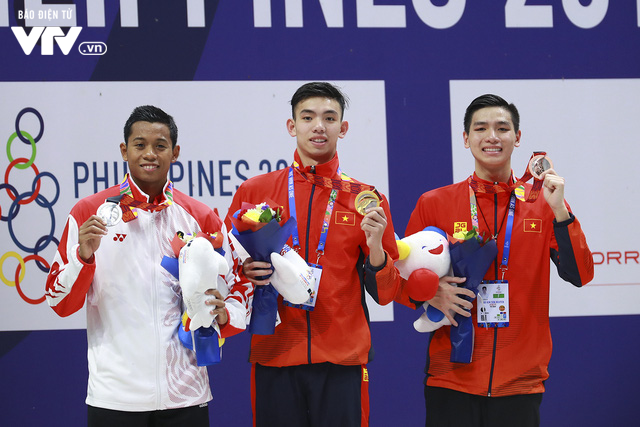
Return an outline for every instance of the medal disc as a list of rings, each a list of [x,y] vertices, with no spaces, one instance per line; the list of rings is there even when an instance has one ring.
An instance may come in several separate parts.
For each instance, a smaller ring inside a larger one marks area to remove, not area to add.
[[[531,174],[535,179],[539,179],[541,174],[547,170],[552,169],[553,165],[550,159],[543,155],[538,155],[531,158],[530,162],[528,167]]]
[[[357,196],[354,203],[356,211],[362,215],[366,215],[366,210],[370,207],[375,207],[380,206],[380,200],[376,194],[372,191],[361,191]]]
[[[102,219],[106,224],[106,226],[111,227],[119,223],[122,217],[122,211],[119,205],[115,203],[111,202],[104,202],[98,209],[96,215]]]

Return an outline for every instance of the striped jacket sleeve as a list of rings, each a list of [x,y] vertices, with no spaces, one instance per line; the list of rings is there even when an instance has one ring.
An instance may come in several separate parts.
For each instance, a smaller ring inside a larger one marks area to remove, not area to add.
[[[222,337],[228,337],[241,332],[246,329],[247,320],[247,316],[249,312],[251,299],[253,292],[253,287],[251,283],[242,276],[238,274],[239,268],[239,259],[236,252],[229,241],[226,227],[223,223],[221,231],[223,235],[223,248],[225,252],[225,256],[230,268],[229,272],[224,279],[228,292],[225,298],[225,306],[227,310],[229,319],[227,323],[220,328]]]
[[[69,316],[81,309],[84,304],[88,290],[92,282],[95,269],[94,259],[92,258],[90,263],[85,262],[78,256],[78,224],[74,215],[69,215],[46,281],[45,295],[48,303],[57,314],[63,317]]]
[[[594,276],[594,267],[592,255],[587,244],[586,239],[579,222],[571,212],[568,220],[558,223],[554,219],[554,235],[556,244],[551,246],[551,258],[557,268],[559,276],[564,280],[571,283],[575,286],[580,287],[586,284],[592,280]]]

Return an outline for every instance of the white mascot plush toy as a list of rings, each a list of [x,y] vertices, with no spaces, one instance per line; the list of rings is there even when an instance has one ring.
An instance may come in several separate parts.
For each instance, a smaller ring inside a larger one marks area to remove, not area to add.
[[[410,297],[416,301],[427,301],[434,297],[439,285],[439,278],[450,273],[451,265],[447,235],[437,227],[430,226],[421,231],[397,241],[400,258],[395,264],[403,278],[407,280],[407,290]],[[414,323],[414,328],[419,332],[431,332],[442,326],[451,324],[441,311],[429,306],[428,302],[424,302],[423,307],[425,311]]]
[[[316,279],[313,274],[313,270],[296,251],[289,246],[285,244],[280,252],[271,252],[270,259],[273,268],[273,272],[269,278],[270,282],[276,290],[284,299],[293,304],[304,304],[312,296]],[[236,249],[241,262],[250,257],[249,253],[245,250],[241,243],[233,234],[228,234]]]
[[[222,280],[230,269],[224,257],[214,250],[213,246],[207,238],[201,237],[195,237],[182,247],[179,254],[179,275],[183,298],[186,308],[187,315],[190,319],[189,330],[194,330],[200,327],[210,327],[215,316],[210,314],[211,308],[204,302],[212,297],[204,294],[209,289],[217,289],[214,279]],[[307,301],[312,293],[315,280],[312,270],[302,258],[293,250],[286,245],[281,254],[273,252],[270,257],[274,270],[270,280],[276,290],[289,302],[295,304],[301,304]],[[219,287],[220,292],[226,291],[226,287]]]
[[[195,330],[201,327],[211,327],[215,316],[211,314],[211,307],[205,304],[206,300],[212,297],[204,294],[206,290],[217,288],[217,280],[222,280],[229,270],[228,263],[224,257],[215,251],[211,241],[204,237],[195,237],[181,248],[178,259],[179,263],[179,279],[182,290],[183,299],[190,322],[188,330]],[[220,289],[221,293],[227,290],[223,285]],[[227,296],[223,294],[223,298]]]
[[[286,244],[281,253],[272,252],[270,255],[271,262],[274,270],[270,278],[270,282],[278,292],[289,302],[293,304],[302,304],[306,302],[312,294],[315,282],[312,269],[297,252]]]

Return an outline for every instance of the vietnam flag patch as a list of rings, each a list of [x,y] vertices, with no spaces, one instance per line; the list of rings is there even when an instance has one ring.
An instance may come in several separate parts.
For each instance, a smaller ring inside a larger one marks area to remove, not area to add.
[[[524,222],[524,232],[528,232],[541,233],[542,231],[542,220],[540,219],[525,219]]]
[[[341,225],[346,225],[355,226],[355,213],[353,212],[341,211],[337,211],[335,217],[335,223]]]

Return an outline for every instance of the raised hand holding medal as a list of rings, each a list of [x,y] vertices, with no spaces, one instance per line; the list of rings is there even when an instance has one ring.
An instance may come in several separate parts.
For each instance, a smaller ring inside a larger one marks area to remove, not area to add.
[[[354,201],[354,206],[357,212],[364,216],[361,224],[361,228],[365,234],[368,246],[370,250],[369,260],[372,266],[381,266],[386,258],[382,246],[382,237],[387,225],[386,215],[382,209],[370,209],[380,207],[381,201],[376,191],[365,190],[358,193]]]
[[[96,213],[87,219],[78,229],[78,241],[79,245],[78,252],[80,258],[86,262],[90,260],[99,247],[101,240],[108,232],[106,227],[112,227],[118,224],[122,218],[122,210],[117,202],[118,198],[110,198],[97,208]]]

